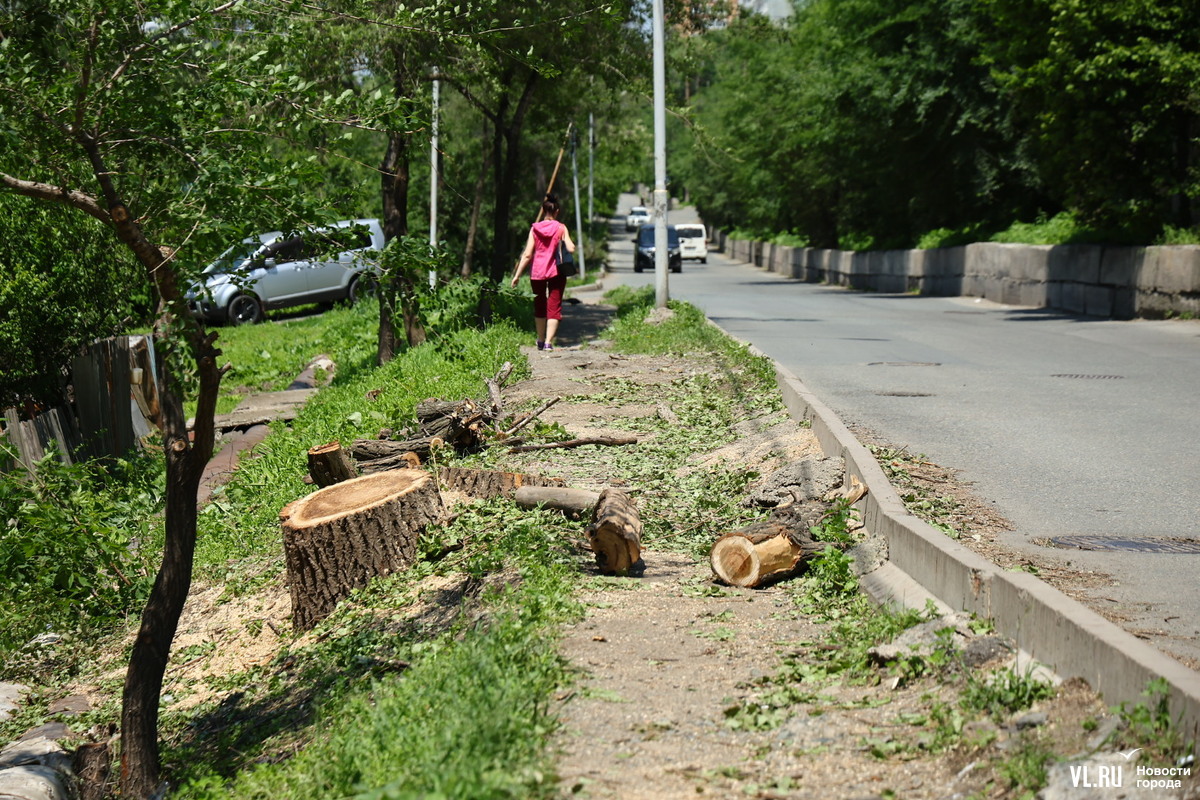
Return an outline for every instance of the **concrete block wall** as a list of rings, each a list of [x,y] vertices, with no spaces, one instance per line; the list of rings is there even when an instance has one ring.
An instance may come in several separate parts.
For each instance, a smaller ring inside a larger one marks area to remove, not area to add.
[[[713,231],[713,240],[729,257],[798,280],[838,285],[864,291],[951,296],[975,296],[1010,305],[1057,309],[1077,314],[1123,319],[1176,314],[1200,315],[1200,246],[1125,247],[1090,245],[1047,246],[989,243],[930,250],[867,251],[861,252],[795,247],[728,238],[720,231]]]

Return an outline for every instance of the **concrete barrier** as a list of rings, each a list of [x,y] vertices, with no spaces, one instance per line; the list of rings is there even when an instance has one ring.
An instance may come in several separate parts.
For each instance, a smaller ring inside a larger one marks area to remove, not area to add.
[[[869,291],[896,293],[910,292],[940,296],[975,296],[1010,305],[1057,309],[1083,315],[1129,319],[1137,316],[1200,315],[1200,246],[1125,247],[1090,245],[1045,246],[998,243],[978,243],[955,248],[859,252],[793,247],[725,238],[719,231],[713,237],[726,242],[725,251],[731,259],[754,264],[787,277]]]

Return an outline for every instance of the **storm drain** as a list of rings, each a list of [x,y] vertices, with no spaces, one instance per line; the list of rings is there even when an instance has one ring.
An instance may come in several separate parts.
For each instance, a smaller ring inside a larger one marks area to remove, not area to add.
[[[1117,380],[1124,379],[1124,376],[1116,375],[1103,375],[1081,374],[1052,374],[1051,377],[1058,378],[1093,380]]]
[[[1115,537],[1089,536],[1074,536],[1054,537],[1049,540],[1056,546],[1082,550],[1188,554],[1200,554],[1200,541],[1188,539],[1131,539]]]

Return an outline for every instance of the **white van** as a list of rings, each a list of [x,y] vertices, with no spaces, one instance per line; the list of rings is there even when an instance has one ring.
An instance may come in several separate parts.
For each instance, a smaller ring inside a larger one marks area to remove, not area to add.
[[[707,235],[705,225],[698,223],[677,223],[675,227],[679,236],[682,259],[696,259],[703,263],[707,263]]]

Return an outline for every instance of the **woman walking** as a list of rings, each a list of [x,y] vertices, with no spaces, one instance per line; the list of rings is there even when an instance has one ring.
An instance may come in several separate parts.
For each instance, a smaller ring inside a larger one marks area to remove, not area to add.
[[[576,248],[565,225],[557,220],[561,208],[554,194],[548,194],[542,204],[544,218],[532,225],[524,250],[515,268],[511,284],[515,288],[525,268],[531,265],[530,277],[534,295],[534,313],[538,350],[552,351],[561,316],[562,302],[567,276],[558,274],[558,249],[560,240],[568,252],[573,254]]]

